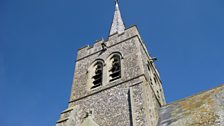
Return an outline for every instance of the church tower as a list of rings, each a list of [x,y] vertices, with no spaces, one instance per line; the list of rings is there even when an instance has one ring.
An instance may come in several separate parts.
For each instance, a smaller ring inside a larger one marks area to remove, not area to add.
[[[97,42],[92,46],[86,46],[78,50],[78,51],[73,82],[69,104],[67,109],[62,112],[56,126],[156,126],[158,122],[160,107],[165,104],[165,99],[159,73],[155,66],[154,61],[157,59],[150,56],[136,26],[126,27],[123,22],[119,8],[118,1],[116,0],[115,3],[115,9],[113,21],[110,30],[109,36],[107,40],[102,40]]]

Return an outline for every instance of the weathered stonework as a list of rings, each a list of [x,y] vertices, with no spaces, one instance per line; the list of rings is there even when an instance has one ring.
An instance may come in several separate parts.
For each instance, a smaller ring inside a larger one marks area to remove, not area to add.
[[[217,88],[176,102],[166,105],[165,99],[159,73],[154,63],[155,58],[152,58],[148,52],[145,45],[140,36],[136,26],[125,29],[118,6],[118,0],[116,0],[116,4],[114,16],[108,40],[97,41],[93,46],[86,46],[80,49],[77,54],[76,65],[70,99],[68,108],[62,112],[56,126],[224,126],[224,85]],[[114,79],[111,75],[113,66],[114,68],[114,58],[112,62],[113,56],[118,56],[119,63],[116,67],[117,73],[119,70],[119,77]],[[99,83],[95,84],[94,81],[98,79]],[[100,68],[95,64],[100,62]]]
[[[152,65],[150,69],[159,79],[159,75],[155,67],[155,66],[146,50],[139,34],[136,26],[132,26],[124,31],[122,34],[115,34],[109,37],[107,41],[101,41],[97,42],[91,47],[87,46],[79,50],[77,55],[76,66],[70,100],[68,109],[63,112],[56,126],[72,126],[70,125],[81,126],[86,118],[87,113],[91,111],[91,118],[98,126],[156,126],[158,121],[158,111],[161,105],[165,105],[165,101],[163,93],[161,89],[158,95],[156,91],[162,88],[160,81],[156,83],[149,79],[152,74],[148,71],[147,64],[149,60]],[[103,85],[94,89],[90,89],[88,85],[89,71],[89,67],[98,59],[105,60],[103,80]],[[121,78],[111,82],[108,79],[108,57],[114,53],[118,53],[122,55],[121,64]],[[101,44],[106,43],[106,50],[103,50]],[[145,52],[140,50],[145,49]]]

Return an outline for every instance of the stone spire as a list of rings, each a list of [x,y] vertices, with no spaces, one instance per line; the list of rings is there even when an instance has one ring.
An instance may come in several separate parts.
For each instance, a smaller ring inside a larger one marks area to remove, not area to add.
[[[114,16],[110,31],[110,35],[115,34],[113,33],[118,33],[119,34],[124,32],[125,28],[125,26],[121,17],[120,10],[119,9],[118,0],[115,0],[115,9]]]

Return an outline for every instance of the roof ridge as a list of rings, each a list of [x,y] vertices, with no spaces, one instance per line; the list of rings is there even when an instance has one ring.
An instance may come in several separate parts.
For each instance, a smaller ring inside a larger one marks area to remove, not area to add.
[[[217,87],[206,90],[202,91],[198,93],[196,93],[190,96],[188,96],[184,98],[182,98],[180,99],[164,105],[160,108],[173,104],[177,104],[176,103],[186,100],[184,99],[188,99],[201,94],[211,91],[221,88],[224,88],[224,84],[222,84],[218,86]]]

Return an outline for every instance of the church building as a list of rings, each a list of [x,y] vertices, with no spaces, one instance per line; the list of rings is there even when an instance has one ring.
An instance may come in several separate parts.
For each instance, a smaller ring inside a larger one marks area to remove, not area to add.
[[[126,27],[122,19],[118,4],[118,0],[116,0],[113,20],[107,40],[101,40],[96,42],[91,46],[86,46],[78,50],[76,62],[74,76],[68,108],[62,112],[55,126],[224,126],[224,85],[208,91],[174,102],[170,104],[166,104],[162,84],[159,73],[154,62],[156,58],[151,56],[144,43],[136,26]]]

